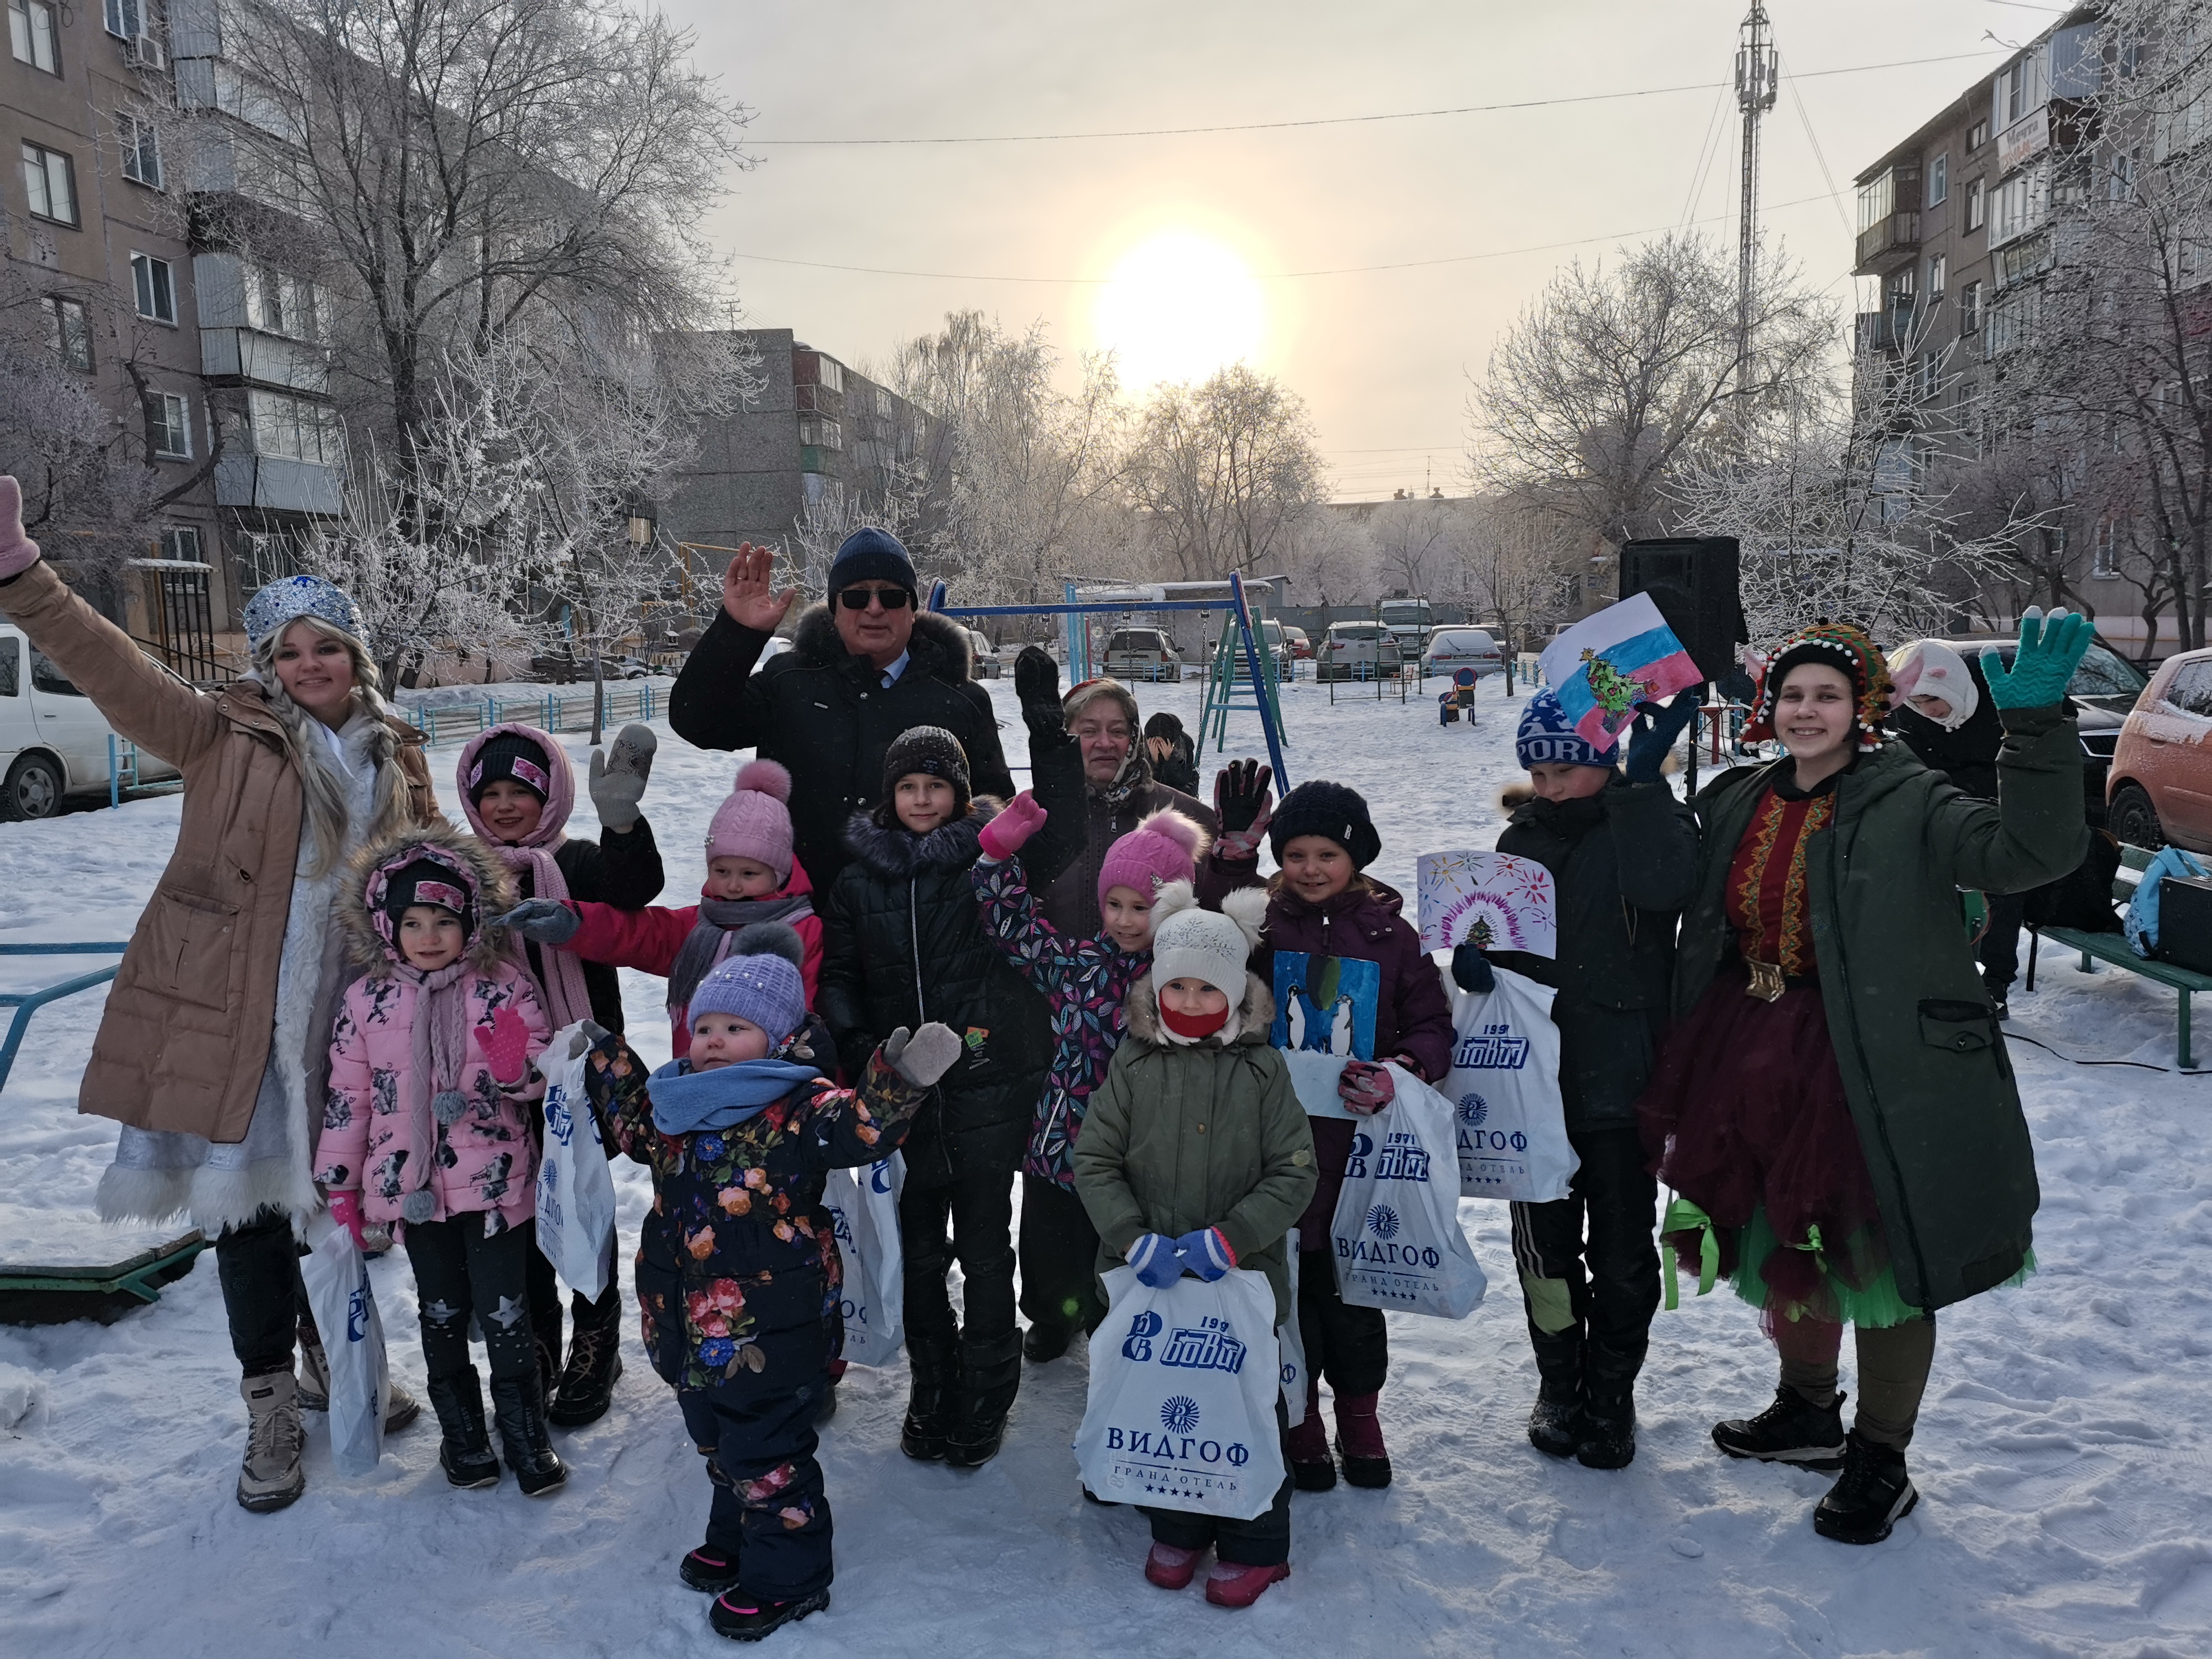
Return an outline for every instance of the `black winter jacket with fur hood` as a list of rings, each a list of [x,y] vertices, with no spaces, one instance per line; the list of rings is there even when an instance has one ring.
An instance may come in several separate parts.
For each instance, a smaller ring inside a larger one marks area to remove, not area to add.
[[[1010,798],[1013,791],[988,693],[971,678],[971,646],[965,632],[945,617],[923,611],[915,617],[908,665],[889,688],[866,659],[847,653],[826,605],[816,604],[799,616],[792,649],[756,669],[771,636],[719,613],[689,656],[671,694],[670,721],[676,732],[699,747],[730,750],[750,747],[791,771],[794,851],[817,892],[829,890],[849,856],[843,837],[847,819],[881,799],[885,753],[897,736],[915,726],[935,725],[953,732],[967,754],[972,793]]]
[[[918,837],[899,827],[881,828],[865,811],[854,814],[846,830],[851,858],[818,906],[823,926],[823,956],[816,1003],[842,1056],[866,1056],[896,1028],[939,1020],[965,1038],[964,1052],[921,1109],[904,1147],[908,1179],[933,1186],[975,1174],[1010,1172],[1019,1167],[1053,1050],[1049,1005],[1014,969],[986,934],[970,878],[982,828],[1000,809],[997,800],[979,797],[969,814]]]

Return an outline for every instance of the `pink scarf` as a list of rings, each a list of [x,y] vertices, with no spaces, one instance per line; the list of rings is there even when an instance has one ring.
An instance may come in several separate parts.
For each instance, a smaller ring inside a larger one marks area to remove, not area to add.
[[[457,785],[464,809],[474,832],[502,859],[532,896],[564,902],[571,896],[554,854],[565,840],[564,828],[574,805],[574,772],[556,738],[538,729],[518,722],[491,727],[465,744],[457,765]],[[470,781],[480,750],[492,738],[503,734],[516,734],[535,743],[547,757],[548,794],[537,827],[521,843],[509,844],[496,840],[479,817]],[[580,957],[568,949],[539,945],[545,1003],[555,1030],[590,1017],[592,1012]],[[527,946],[515,940],[511,947],[520,966],[529,969]]]

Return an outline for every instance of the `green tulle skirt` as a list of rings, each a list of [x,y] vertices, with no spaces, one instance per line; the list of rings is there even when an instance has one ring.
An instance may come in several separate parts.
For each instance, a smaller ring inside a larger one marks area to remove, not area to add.
[[[1723,1235],[1723,1256],[1735,1264],[1726,1275],[1740,1298],[1761,1310],[1765,1324],[1810,1317],[1863,1328],[1887,1328],[1923,1317],[1923,1310],[1902,1299],[1879,1226],[1857,1229],[1838,1249],[1820,1240],[1820,1249],[1806,1249],[1819,1273],[1819,1291],[1809,1298],[1784,1297],[1774,1291],[1762,1268],[1774,1251],[1787,1248],[1775,1235],[1762,1205],[1741,1229],[1717,1229]],[[2018,1285],[2036,1270],[2035,1256],[2030,1250],[2020,1270],[2003,1285]]]

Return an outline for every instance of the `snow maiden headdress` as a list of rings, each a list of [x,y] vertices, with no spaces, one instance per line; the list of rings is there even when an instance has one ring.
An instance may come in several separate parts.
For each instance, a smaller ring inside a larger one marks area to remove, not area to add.
[[[1853,685],[1858,750],[1870,753],[1882,741],[1881,723],[1889,712],[1893,687],[1884,655],[1863,631],[1849,624],[1822,621],[1792,632],[1779,643],[1760,684],[1753,709],[1742,734],[1747,742],[1774,739],[1773,715],[1776,698],[1790,672],[1800,665],[1817,664],[1838,669],[1848,677]]]

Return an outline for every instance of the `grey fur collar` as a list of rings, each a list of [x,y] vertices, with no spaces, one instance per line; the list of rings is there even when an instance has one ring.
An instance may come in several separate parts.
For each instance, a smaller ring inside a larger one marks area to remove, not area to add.
[[[957,684],[972,678],[972,645],[965,630],[950,618],[935,612],[920,611],[915,616],[908,673],[918,672]],[[827,603],[817,602],[802,611],[793,632],[794,651],[815,665],[833,667],[866,661],[849,653],[836,630]]]

